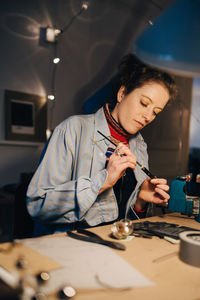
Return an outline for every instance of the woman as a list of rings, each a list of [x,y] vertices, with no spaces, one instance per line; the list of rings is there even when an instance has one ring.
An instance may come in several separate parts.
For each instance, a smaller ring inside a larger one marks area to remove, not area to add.
[[[110,222],[127,216],[132,218],[135,214],[144,216],[150,203],[167,204],[169,197],[168,193],[169,187],[165,179],[160,178],[150,179],[135,162],[137,161],[148,169],[148,158],[146,145],[139,131],[153,121],[164,108],[170,99],[176,95],[176,86],[171,76],[164,72],[154,69],[143,64],[130,54],[124,57],[119,66],[120,82],[120,87],[117,93],[115,103],[107,104],[94,114],[73,116],[62,122],[54,131],[42,160],[29,186],[27,194],[27,205],[29,213],[40,226],[37,234],[42,234],[75,229],[79,227],[88,227]],[[117,145],[117,148],[99,133],[100,132]]]

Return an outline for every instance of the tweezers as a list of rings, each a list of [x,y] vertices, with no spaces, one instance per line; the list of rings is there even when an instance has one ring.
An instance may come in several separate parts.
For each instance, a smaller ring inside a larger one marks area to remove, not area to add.
[[[118,242],[116,242],[105,240],[98,235],[90,231],[83,229],[77,229],[77,233],[75,233],[71,231],[67,231],[67,235],[73,238],[84,241],[89,242],[101,244],[118,250],[124,250],[126,249],[125,245],[122,244]],[[81,234],[76,234],[79,233]]]

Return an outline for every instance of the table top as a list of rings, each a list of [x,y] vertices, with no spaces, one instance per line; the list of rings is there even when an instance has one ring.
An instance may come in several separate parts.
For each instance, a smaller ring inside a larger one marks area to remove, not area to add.
[[[200,300],[200,268],[189,265],[183,262],[179,258],[179,244],[173,244],[163,239],[156,237],[150,239],[139,237],[135,237],[131,240],[122,242],[126,244],[126,251],[121,251],[113,250],[132,266],[142,273],[147,278],[154,282],[154,286],[140,287],[125,290],[121,289],[84,290],[77,290],[76,300],[123,300],[129,299],[168,300]],[[57,268],[58,264],[19,243],[18,247],[11,248],[8,252],[0,252],[0,264],[10,270],[17,256],[19,251],[23,251],[30,263],[30,269],[32,273],[37,273],[38,270],[41,270],[41,265],[47,270],[51,270]],[[173,213],[165,215],[153,217],[146,219],[141,219],[142,222],[146,220],[154,222],[167,222],[190,227],[200,230],[200,223],[196,222],[192,217],[188,217],[177,213]],[[105,225],[89,229],[104,238],[112,240],[110,237],[111,229],[111,225]],[[10,246],[7,244],[0,244],[1,248]],[[54,294],[47,299],[56,299]],[[59,234],[58,237],[64,234]]]

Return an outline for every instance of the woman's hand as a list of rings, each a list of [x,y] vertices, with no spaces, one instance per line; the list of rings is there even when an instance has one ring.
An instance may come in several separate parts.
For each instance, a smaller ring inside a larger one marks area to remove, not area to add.
[[[138,210],[142,210],[147,202],[158,204],[167,204],[170,197],[168,193],[169,189],[166,179],[160,178],[156,178],[152,179],[148,178],[142,183],[140,191],[138,194],[138,197],[134,207]]]
[[[136,158],[132,152],[130,151],[129,147],[123,144],[124,143],[119,143],[114,152],[109,158],[108,160],[107,167],[106,167],[108,175],[106,180],[100,191],[100,193],[109,188],[110,188],[115,185],[115,184],[122,176],[125,172],[127,168],[130,168],[134,170],[136,165]]]

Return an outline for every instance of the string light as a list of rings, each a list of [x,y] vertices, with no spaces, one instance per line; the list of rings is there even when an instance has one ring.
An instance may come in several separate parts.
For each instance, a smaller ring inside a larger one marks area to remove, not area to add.
[[[58,64],[60,62],[60,58],[59,57],[55,57],[53,60],[53,61],[54,64]]]
[[[80,10],[77,14],[73,16],[66,26],[65,26],[61,29],[60,29],[49,27],[46,28],[46,34],[45,38],[46,42],[52,43],[54,52],[53,65],[54,63],[52,74],[51,87],[51,91],[49,95],[47,97],[48,101],[49,99],[51,104],[50,108],[49,115],[49,126],[51,131],[51,127],[52,129],[53,110],[55,106],[56,99],[55,90],[55,82],[56,76],[57,66],[61,60],[58,54],[58,45],[61,40],[61,38],[63,35],[69,28],[78,16],[88,9],[89,5],[89,1],[82,1],[81,9]]]
[[[89,5],[89,2],[87,1],[83,1],[82,4],[82,8],[85,10],[87,10]]]
[[[55,96],[51,94],[52,95],[48,95],[47,98],[52,101],[55,100]]]
[[[149,19],[148,21],[149,25],[153,25],[153,21]]]

